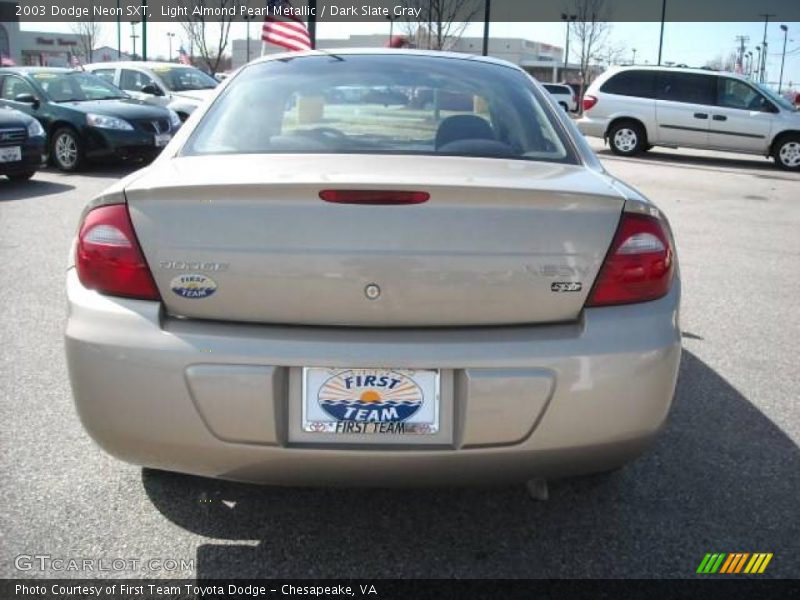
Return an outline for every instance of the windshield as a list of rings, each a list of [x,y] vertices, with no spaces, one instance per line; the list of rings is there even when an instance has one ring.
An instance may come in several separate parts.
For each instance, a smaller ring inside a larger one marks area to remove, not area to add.
[[[786,99],[779,95],[770,88],[763,84],[757,84],[760,90],[771,100],[783,108],[787,110],[793,111],[797,112],[797,108],[790,102]]]
[[[296,153],[433,154],[576,162],[554,117],[528,75],[512,68],[470,60],[408,55],[349,55],[296,57],[258,63],[245,68],[228,87],[198,125],[183,154]]]
[[[126,94],[113,85],[94,75],[83,72],[39,72],[31,74],[51,100],[57,102],[86,101],[125,98]]]
[[[188,67],[152,67],[153,72],[158,75],[168,90],[175,92],[203,89],[213,89],[219,83],[214,79],[196,68]]]

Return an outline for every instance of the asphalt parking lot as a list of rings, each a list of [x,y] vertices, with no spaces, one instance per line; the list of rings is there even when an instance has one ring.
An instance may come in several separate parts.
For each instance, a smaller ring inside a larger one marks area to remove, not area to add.
[[[0,577],[88,576],[92,573],[16,570],[15,558],[22,554],[69,558],[193,561],[190,569],[104,571],[97,575],[145,577],[691,577],[705,552],[774,552],[766,577],[800,577],[798,490],[800,486],[800,369],[798,365],[800,274],[800,175],[779,171],[764,159],[705,152],[655,150],[643,158],[617,158],[592,141],[607,168],[652,198],[670,216],[682,268],[684,353],[675,404],[667,429],[649,454],[615,474],[553,482],[549,502],[532,502],[521,486],[486,489],[395,490],[324,490],[260,487],[143,470],[108,457],[84,433],[72,406],[62,347],[65,306],[63,278],[69,244],[85,201],[131,169],[105,165],[75,176],[44,170],[26,185],[0,181],[0,279],[4,304],[0,330]]]

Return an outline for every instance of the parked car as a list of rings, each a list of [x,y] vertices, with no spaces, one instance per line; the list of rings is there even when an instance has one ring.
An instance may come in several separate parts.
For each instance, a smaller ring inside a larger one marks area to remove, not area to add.
[[[43,129],[37,120],[19,111],[4,107],[0,107],[0,176],[4,175],[13,180],[25,180],[30,179],[41,165],[44,158],[45,134]]]
[[[579,129],[586,135],[605,138],[613,152],[622,155],[635,155],[656,146],[700,148],[761,155],[774,158],[776,165],[784,169],[800,170],[800,114],[794,106],[771,90],[734,73],[719,73],[698,69],[636,67],[608,70],[590,85],[583,102],[584,115],[578,122]]]
[[[378,484],[409,485],[516,480],[614,469],[643,452],[663,426],[672,402],[681,351],[678,317],[680,286],[673,239],[665,217],[650,201],[606,172],[570,120],[523,70],[504,61],[431,51],[339,50],[335,59],[314,52],[262,58],[248,64],[192,118],[151,166],[121,181],[91,200],[83,213],[67,276],[66,358],[78,413],[89,434],[115,457],[154,468],[277,484]],[[336,89],[414,87],[481,98],[486,105],[436,119],[434,110],[378,109],[367,103],[324,105]],[[322,110],[305,111],[290,99],[308,94]]]
[[[15,108],[37,119],[47,133],[50,156],[56,166],[63,171],[77,171],[87,159],[111,157],[152,159],[162,150],[182,123],[175,112],[168,109],[149,105],[129,97],[118,88],[89,73],[61,68],[37,67],[0,68],[0,105]]]
[[[557,102],[565,111],[572,112],[576,112],[578,108],[577,97],[573,89],[569,85],[563,84],[542,83],[543,87],[554,97]]]
[[[95,63],[86,65],[84,69],[97,75],[120,88],[133,97],[151,104],[168,107],[176,112],[183,122],[208,97],[219,81],[196,68],[188,65],[167,62],[133,61],[134,62]]]

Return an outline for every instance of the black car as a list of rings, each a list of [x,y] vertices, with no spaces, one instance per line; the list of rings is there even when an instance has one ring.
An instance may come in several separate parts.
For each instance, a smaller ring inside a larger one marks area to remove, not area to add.
[[[33,176],[44,160],[45,141],[45,133],[38,121],[17,110],[5,108],[0,108],[0,176],[4,175],[13,180],[26,180]]]
[[[163,107],[153,106],[131,98],[117,87],[94,75],[78,70],[38,67],[0,68],[0,105],[14,108],[36,118],[46,131],[48,148],[54,164],[63,171],[77,171],[86,159],[110,157],[151,159],[155,157],[180,126],[180,119],[175,112]]]

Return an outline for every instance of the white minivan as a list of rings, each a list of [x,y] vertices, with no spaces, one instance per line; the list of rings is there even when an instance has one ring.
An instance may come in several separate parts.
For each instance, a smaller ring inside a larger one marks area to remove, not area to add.
[[[584,116],[576,122],[584,135],[605,138],[614,154],[635,155],[656,146],[699,148],[771,156],[780,168],[800,171],[800,114],[796,107],[767,88],[739,75],[698,69],[649,67],[636,66],[611,69],[600,76],[589,86],[583,100]]]
[[[126,62],[108,62],[85,65],[84,70],[100,77],[125,91],[133,97],[148,103],[167,107],[175,111],[183,122],[209,96],[219,82],[193,66],[167,62],[143,61],[128,61]]]

